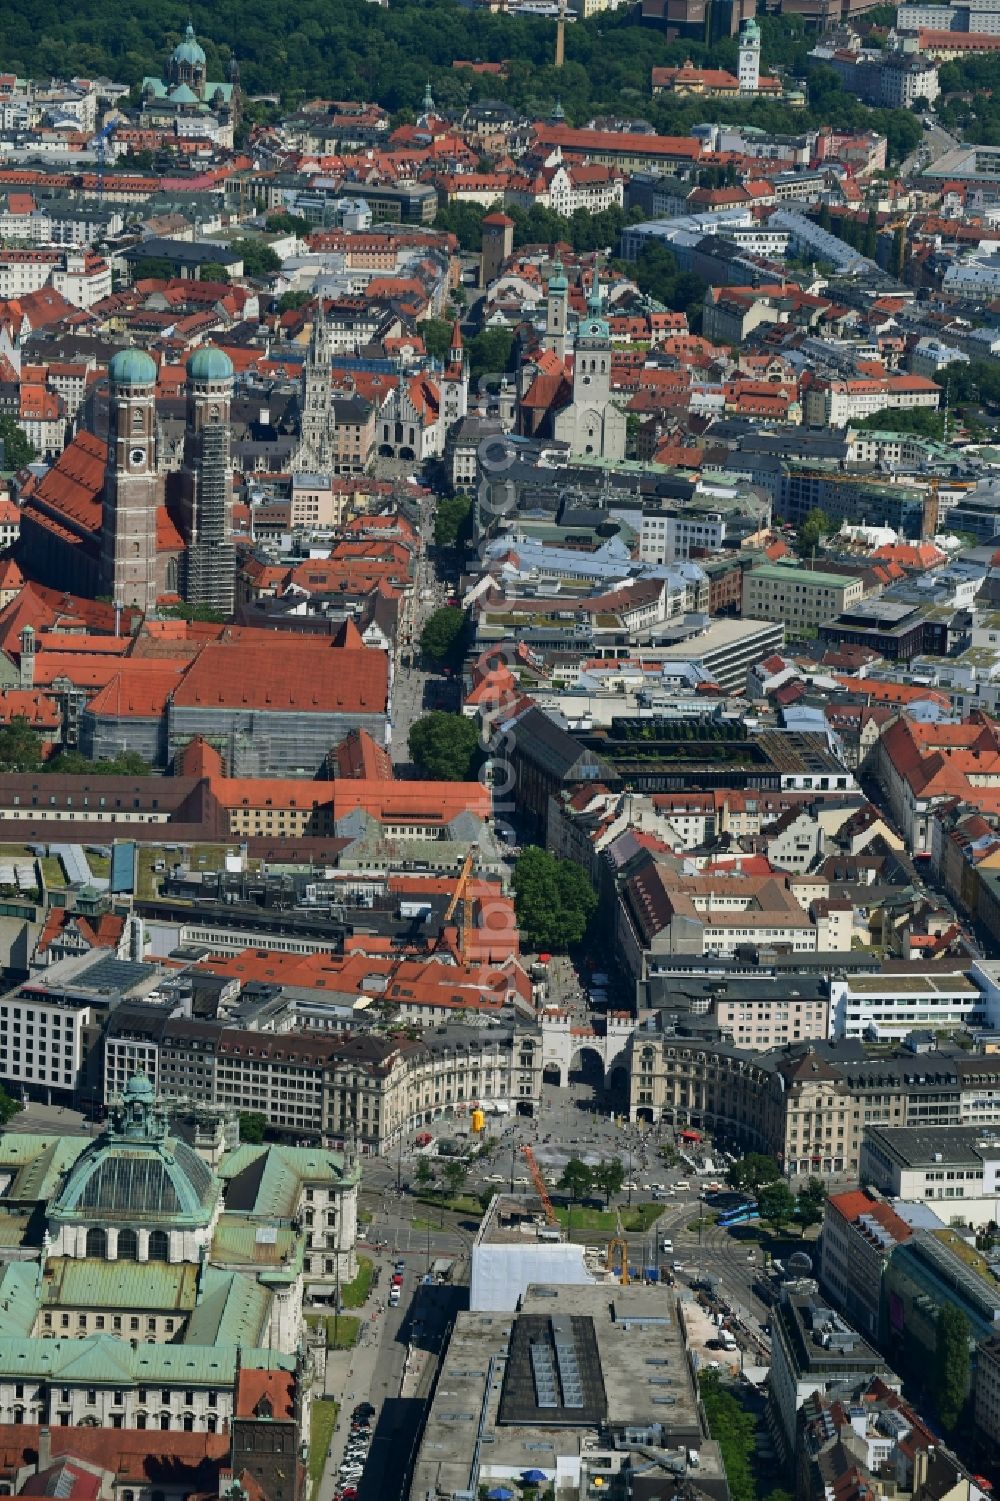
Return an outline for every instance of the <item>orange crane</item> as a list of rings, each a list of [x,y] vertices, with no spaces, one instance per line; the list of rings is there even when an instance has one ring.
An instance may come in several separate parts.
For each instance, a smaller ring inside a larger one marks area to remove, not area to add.
[[[474,851],[470,850],[465,859],[455,890],[444,915],[443,924],[446,925],[451,922],[460,901],[462,902],[462,917],[460,933],[460,954],[463,964],[468,964],[471,942],[473,898],[468,890],[472,874],[474,859]]]
[[[607,1271],[616,1271],[616,1254],[620,1263],[619,1272],[620,1285],[626,1286],[630,1285],[629,1261],[629,1249],[622,1222],[620,1209],[616,1213],[616,1233],[608,1242],[606,1257],[606,1263]]]
[[[547,1222],[551,1225],[557,1225],[559,1221],[555,1213],[545,1181],[532,1149],[529,1145],[525,1145],[520,1149],[528,1167],[532,1180],[543,1206]]]
[[[621,1285],[626,1286],[630,1285],[629,1260],[629,1251],[627,1241],[623,1235],[617,1235],[609,1240],[607,1248],[606,1259],[607,1271],[618,1271]],[[616,1269],[616,1259],[619,1264]]]

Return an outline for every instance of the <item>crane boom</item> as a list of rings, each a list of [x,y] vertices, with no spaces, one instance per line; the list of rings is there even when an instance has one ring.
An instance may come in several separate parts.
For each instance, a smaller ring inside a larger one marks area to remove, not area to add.
[[[542,1203],[547,1222],[551,1225],[555,1225],[559,1223],[552,1204],[545,1181],[532,1149],[529,1145],[524,1145],[521,1150],[536,1190]]]
[[[469,889],[474,860],[474,851],[470,850],[465,859],[455,890],[444,914],[444,924],[448,924],[452,919],[460,900],[462,904],[462,917],[460,933],[460,954],[463,964],[468,963],[471,944],[472,918],[472,899]]]

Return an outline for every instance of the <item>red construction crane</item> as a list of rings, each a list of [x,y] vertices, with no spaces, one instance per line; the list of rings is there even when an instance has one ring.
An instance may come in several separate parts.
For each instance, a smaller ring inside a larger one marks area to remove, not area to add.
[[[471,850],[466,857],[453,894],[444,915],[443,924],[447,925],[452,921],[459,903],[462,902],[462,918],[459,933],[459,952],[463,964],[468,964],[470,958],[473,912],[473,897],[470,889],[474,862],[475,851]]]
[[[521,1149],[529,1170],[533,1182],[543,1206],[547,1222],[551,1225],[558,1225],[559,1221],[556,1215],[540,1168],[536,1160],[532,1149],[528,1144]]]

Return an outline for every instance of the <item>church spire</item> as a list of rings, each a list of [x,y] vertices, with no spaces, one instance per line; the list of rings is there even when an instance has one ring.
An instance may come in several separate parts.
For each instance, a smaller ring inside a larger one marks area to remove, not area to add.
[[[454,322],[448,359],[449,366],[460,371],[464,363],[464,351],[461,330],[460,319],[456,318]]]

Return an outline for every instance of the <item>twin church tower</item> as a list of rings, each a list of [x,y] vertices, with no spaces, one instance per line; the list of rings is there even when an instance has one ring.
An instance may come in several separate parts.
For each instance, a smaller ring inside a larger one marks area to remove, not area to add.
[[[119,352],[109,364],[110,398],[107,465],[102,500],[101,578],[103,590],[117,603],[153,614],[159,593],[178,591],[190,603],[210,606],[229,615],[234,605],[235,554],[232,539],[232,479],[230,457],[230,415],[234,371],[227,354],[216,348],[206,345],[193,352],[186,366],[186,419],[177,522],[184,545],[175,576],[160,578],[157,530],[163,516],[166,478],[159,463],[155,406],[157,367],[149,355],[136,347]]]

